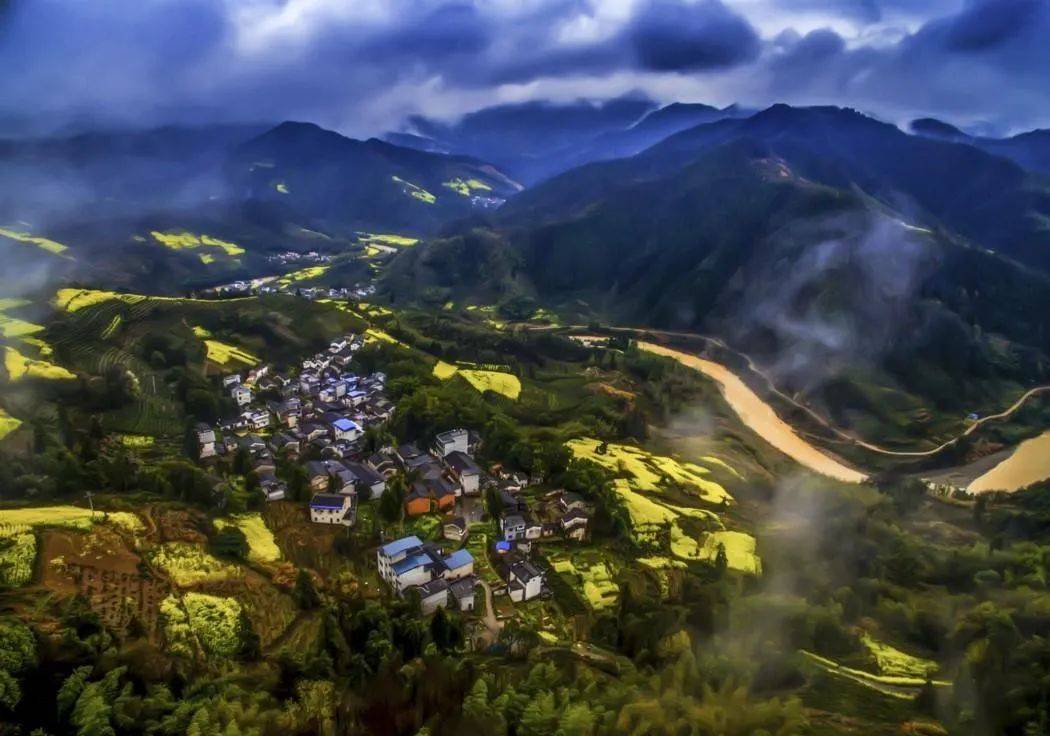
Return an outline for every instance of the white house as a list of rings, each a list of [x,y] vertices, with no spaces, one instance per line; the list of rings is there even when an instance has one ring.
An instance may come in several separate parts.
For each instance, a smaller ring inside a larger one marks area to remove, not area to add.
[[[268,410],[259,410],[245,413],[244,417],[251,428],[258,430],[269,428],[271,421],[271,416]]]
[[[506,541],[514,541],[525,537],[526,526],[526,522],[523,516],[515,513],[505,515],[501,519],[501,530]]]
[[[459,428],[437,433],[435,441],[435,449],[439,457],[443,458],[451,453],[457,451],[467,454],[469,447],[469,434],[467,430]]]
[[[459,482],[462,487],[462,494],[470,496],[480,494],[480,483],[481,469],[475,461],[464,452],[456,450],[448,454],[445,458],[446,463]]]
[[[460,611],[473,611],[475,606],[475,588],[477,584],[477,578],[472,575],[460,579],[452,583],[449,587],[449,605]]]
[[[441,560],[443,570],[441,574],[446,580],[453,581],[472,575],[474,570],[474,560],[470,552],[465,549],[461,549],[454,552]]]
[[[251,403],[252,397],[252,392],[250,388],[246,386],[238,384],[233,387],[230,392],[233,399],[241,406],[245,406]]]
[[[310,509],[311,521],[315,523],[341,524],[347,526],[352,526],[354,522],[354,506],[355,498],[351,495],[321,493],[313,496],[310,502]]]
[[[436,578],[415,588],[420,596],[421,610],[424,615],[428,615],[434,612],[439,608],[445,608],[448,604],[448,598],[449,584],[444,578]]]
[[[343,440],[352,442],[357,440],[363,433],[361,427],[354,421],[344,417],[336,420],[331,424],[333,437],[335,441]]]
[[[526,559],[510,565],[508,572],[508,589],[511,600],[515,602],[527,601],[539,595],[542,591],[544,580],[544,574],[534,565]]]

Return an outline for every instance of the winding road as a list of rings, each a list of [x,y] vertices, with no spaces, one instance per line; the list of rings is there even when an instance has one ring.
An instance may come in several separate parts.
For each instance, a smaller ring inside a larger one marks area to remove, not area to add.
[[[939,453],[970,435],[989,422],[1007,419],[1019,410],[1030,400],[1045,393],[1050,393],[1050,385],[1037,386],[1028,390],[1011,405],[1002,411],[978,419],[958,435],[931,449],[910,451],[888,449],[864,440],[837,426],[811,408],[777,388],[770,376],[754,363],[750,357],[730,347],[722,340],[716,337],[688,332],[626,327],[609,327],[609,331],[639,335],[648,334],[658,337],[700,339],[739,356],[745,361],[750,371],[762,379],[770,393],[793,405],[840,439],[872,452],[886,456],[910,458],[930,457]],[[684,352],[658,346],[669,356],[685,364],[681,357],[696,357]],[[728,368],[710,360],[702,359],[731,373]],[[717,377],[694,365],[689,365],[708,375],[718,381]],[[642,345],[652,345],[652,343],[638,343]]]

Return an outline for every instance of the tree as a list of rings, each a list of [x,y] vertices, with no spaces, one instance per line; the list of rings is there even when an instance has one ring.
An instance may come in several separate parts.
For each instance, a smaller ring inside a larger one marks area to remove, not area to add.
[[[718,578],[722,578],[725,574],[728,568],[728,558],[725,546],[723,543],[719,543],[718,546],[715,559],[715,567]]]
[[[406,487],[404,476],[398,473],[387,484],[385,492],[380,499],[379,510],[381,516],[389,523],[393,523],[399,521],[403,518]]]
[[[227,526],[216,534],[211,543],[212,552],[217,556],[243,560],[247,558],[249,550],[249,545],[245,534],[235,526]]]
[[[306,569],[300,568],[297,574],[293,595],[297,603],[302,610],[313,610],[319,607],[321,601],[315,586],[311,575]]]

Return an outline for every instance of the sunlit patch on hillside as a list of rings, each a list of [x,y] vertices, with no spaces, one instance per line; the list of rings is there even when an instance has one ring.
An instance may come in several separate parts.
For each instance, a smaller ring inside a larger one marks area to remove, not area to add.
[[[403,193],[427,204],[434,204],[437,197],[425,189],[413,183],[407,181],[397,176],[392,176],[393,181],[401,186]]]
[[[569,441],[568,446],[575,457],[587,459],[615,472],[625,474],[631,481],[633,487],[640,491],[657,492],[668,484],[693,490],[701,500],[712,504],[731,503],[733,498],[721,485],[707,477],[711,471],[695,463],[681,462],[670,457],[655,455],[641,448],[629,445],[605,443],[593,438],[580,438]],[[724,466],[724,462],[718,461],[718,466]]]
[[[450,189],[465,197],[469,197],[476,191],[488,192],[492,191],[492,187],[482,181],[475,178],[465,179],[457,177],[443,183],[442,186]]]
[[[19,427],[22,423],[20,420],[10,415],[2,408],[0,408],[0,439],[4,438]]]
[[[239,363],[246,366],[256,366],[261,360],[244,349],[212,338],[209,330],[200,326],[194,326],[193,331],[195,336],[204,342],[207,352],[207,360],[222,366],[227,366],[234,363]]]
[[[236,515],[228,519],[215,519],[215,526],[220,529],[234,527],[240,530],[244,534],[249,546],[249,556],[253,561],[265,563],[275,562],[281,559],[281,553],[272,531],[267,527],[261,515],[257,512]]]
[[[27,357],[14,348],[7,346],[4,350],[4,367],[10,381],[16,381],[26,378],[50,380],[62,380],[75,379],[76,375],[62,367],[46,361]]]
[[[27,232],[8,228],[0,228],[0,236],[26,244],[35,246],[43,250],[53,254],[59,255],[64,253],[68,250],[68,246],[50,239],[33,235]]]
[[[199,235],[183,231],[166,233],[157,231],[151,231],[150,235],[159,245],[175,251],[190,250],[204,250],[197,254],[202,264],[209,265],[216,262],[221,258],[234,258],[245,253],[245,249],[238,244],[203,234]]]

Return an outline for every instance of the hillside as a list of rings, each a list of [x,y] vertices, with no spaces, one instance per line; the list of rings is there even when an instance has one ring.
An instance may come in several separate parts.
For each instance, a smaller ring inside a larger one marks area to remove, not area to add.
[[[388,284],[398,299],[413,293],[439,301],[462,294],[507,304],[520,295],[576,313],[581,320],[596,316],[616,322],[715,333],[754,357],[790,390],[802,392],[848,425],[876,414],[880,431],[923,434],[929,406],[948,412],[995,402],[1005,392],[1046,379],[1048,277],[976,246],[952,232],[950,225],[990,228],[990,223],[956,212],[948,185],[935,174],[964,160],[983,173],[961,187],[983,190],[970,195],[1006,212],[1019,206],[1003,193],[1007,181],[1024,188],[1030,180],[1013,164],[966,147],[917,139],[848,112],[770,110],[747,121],[723,121],[675,136],[634,158],[582,167],[515,197],[497,213],[492,227],[440,240],[395,261]],[[894,209],[890,203],[917,202],[923,197],[931,209]],[[925,170],[908,181],[905,170]],[[1036,247],[1017,249],[1036,258]]]

